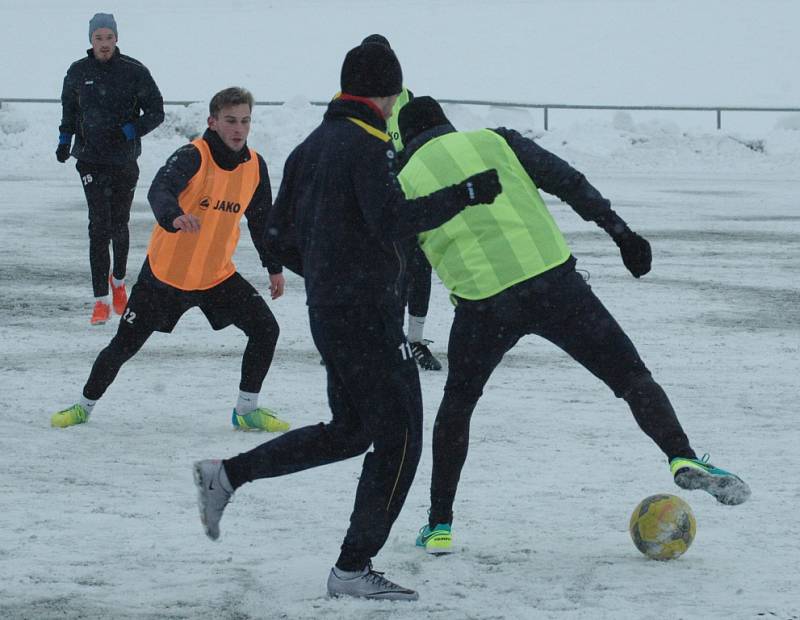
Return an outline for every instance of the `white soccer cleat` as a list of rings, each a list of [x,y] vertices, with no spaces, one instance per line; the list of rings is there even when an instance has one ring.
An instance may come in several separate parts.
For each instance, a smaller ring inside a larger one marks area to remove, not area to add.
[[[371,561],[361,573],[349,578],[341,578],[333,567],[330,572],[327,583],[328,595],[332,597],[346,596],[379,600],[399,600],[416,601],[419,597],[417,592],[400,586],[383,577],[383,572],[373,571]]]
[[[225,508],[232,498],[233,490],[228,479],[221,460],[201,460],[193,464],[194,480],[198,493],[198,505],[200,516],[206,535],[213,540],[217,540],[220,535],[219,523]]]

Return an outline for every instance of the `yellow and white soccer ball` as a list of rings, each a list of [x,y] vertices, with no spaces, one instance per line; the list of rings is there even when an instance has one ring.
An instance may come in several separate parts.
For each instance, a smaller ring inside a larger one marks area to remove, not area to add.
[[[631,515],[629,530],[635,546],[647,557],[657,560],[670,560],[678,557],[687,551],[694,539],[696,532],[696,520],[688,503],[676,496],[668,494],[660,494],[650,496],[641,501]]]

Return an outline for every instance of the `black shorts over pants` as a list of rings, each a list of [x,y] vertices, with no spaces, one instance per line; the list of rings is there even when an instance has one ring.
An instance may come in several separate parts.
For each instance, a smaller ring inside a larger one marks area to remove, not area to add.
[[[146,260],[137,282],[133,287],[127,306],[120,319],[117,333],[106,348],[97,357],[83,392],[85,398],[98,400],[113,381],[122,365],[134,356],[154,331],[170,333],[184,313],[197,306],[204,314],[215,331],[234,324],[249,337],[243,356],[240,390],[258,394],[272,361],[279,333],[277,321],[263,298],[250,283],[237,272],[211,289],[200,291],[183,291],[157,280],[150,270],[149,264]]]

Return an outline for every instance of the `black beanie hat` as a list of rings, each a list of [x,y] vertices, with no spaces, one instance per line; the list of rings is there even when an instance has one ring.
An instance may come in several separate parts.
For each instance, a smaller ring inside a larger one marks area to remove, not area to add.
[[[430,96],[420,96],[413,99],[407,104],[401,108],[398,118],[398,127],[404,144],[408,145],[414,138],[428,129],[442,125],[452,125],[444,113],[439,103]]]
[[[375,43],[366,43],[352,49],[347,53],[342,66],[340,86],[343,93],[357,96],[372,97],[381,97],[399,94],[402,90],[402,70],[395,54],[389,47]]]
[[[387,38],[380,34],[373,34],[366,37],[362,40],[361,44],[374,43],[379,44],[391,49],[391,46]]]

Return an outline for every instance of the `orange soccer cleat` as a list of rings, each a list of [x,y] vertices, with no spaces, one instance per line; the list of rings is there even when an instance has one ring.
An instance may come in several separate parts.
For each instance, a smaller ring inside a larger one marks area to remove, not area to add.
[[[112,303],[114,311],[117,315],[121,315],[124,311],[128,300],[127,294],[124,282],[121,286],[118,287],[114,285],[112,276],[109,276],[109,283],[112,294]]]
[[[100,325],[105,323],[110,319],[111,307],[109,304],[99,300],[95,303],[90,321],[92,325]]]

